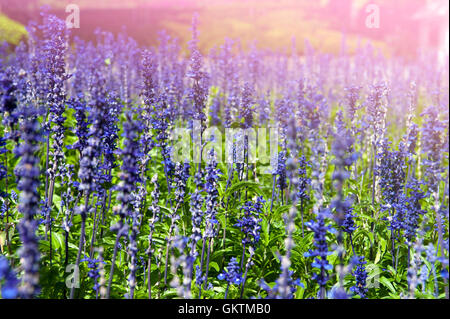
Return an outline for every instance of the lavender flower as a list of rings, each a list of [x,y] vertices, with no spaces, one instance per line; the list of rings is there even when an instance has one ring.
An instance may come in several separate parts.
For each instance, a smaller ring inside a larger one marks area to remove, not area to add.
[[[86,102],[85,102],[83,94],[79,94],[76,98],[72,98],[67,102],[68,106],[74,110],[74,115],[76,122],[75,132],[74,132],[78,139],[79,140],[69,147],[67,148],[74,149],[78,149],[81,154],[84,149],[87,145],[87,142],[89,130],[88,126],[90,124],[88,119],[87,112],[88,111]]]
[[[191,197],[190,206],[191,212],[192,230],[191,241],[192,243],[199,241],[202,237],[201,229],[201,225],[203,218],[204,213],[202,208],[204,201],[203,197],[201,193],[204,185],[202,180],[203,176],[203,171],[201,170],[196,172],[194,176],[194,181],[196,188],[192,194],[191,192]],[[195,245],[193,244],[191,254],[195,255]]]
[[[122,223],[128,216],[130,224],[128,228],[132,231],[129,235],[129,249],[131,257],[129,284],[130,289],[129,298],[132,299],[134,295],[134,290],[136,286],[137,248],[136,237],[139,231],[138,221],[139,217],[133,206],[133,194],[137,189],[136,185],[140,180],[138,161],[140,156],[139,141],[140,122],[134,120],[131,113],[127,113],[127,120],[124,124],[124,147],[121,153],[123,161],[121,169],[121,181],[118,186],[119,194],[117,198],[122,205],[117,210]]]
[[[90,258],[86,255],[85,258],[81,259],[81,262],[87,262],[89,270],[88,275],[94,282],[93,290],[97,293],[98,293],[100,286],[99,281],[100,275],[99,268],[99,264],[101,263],[105,264],[106,263],[99,259]]]
[[[192,115],[194,120],[202,121],[202,124],[206,120],[206,116],[204,111],[205,107],[207,91],[206,82],[207,78],[207,74],[202,70],[203,66],[203,58],[198,48],[197,20],[195,15],[192,24],[192,29],[193,37],[190,43],[191,56],[190,61],[191,59],[190,69],[186,76],[192,79],[193,83],[188,95],[192,101],[193,105]]]
[[[376,84],[371,87],[371,91],[367,101],[366,100],[368,116],[367,119],[371,126],[373,131],[373,143],[377,146],[383,136],[384,132],[385,119],[386,113],[386,108],[384,104],[384,99],[388,92],[387,86],[383,83],[379,83],[381,84]]]
[[[17,107],[17,99],[14,93],[17,89],[17,88],[10,79],[5,76],[0,76],[0,112],[3,118],[2,123],[6,126],[12,129],[17,122],[18,118]]]
[[[154,188],[151,194],[152,199],[152,203],[150,209],[148,210],[152,213],[152,217],[149,221],[149,232],[148,239],[149,245],[146,253],[148,256],[148,264],[147,269],[148,273],[147,278],[148,276],[148,290],[149,298],[150,300],[152,295],[151,290],[151,259],[154,252],[153,247],[153,237],[155,229],[156,224],[160,219],[160,208],[158,204],[160,196],[160,193],[158,181],[158,175],[154,175],[151,181],[154,186]]]
[[[28,108],[26,116],[21,127],[21,138],[23,142],[15,148],[15,154],[21,158],[19,163],[15,169],[15,173],[18,178],[18,183],[17,187],[20,191],[20,201],[18,209],[23,216],[18,227],[22,246],[19,252],[21,263],[24,273],[22,281],[22,285],[19,289],[20,295],[24,298],[31,298],[36,295],[38,291],[39,275],[39,264],[40,254],[38,248],[38,239],[36,235],[37,227],[37,222],[35,216],[39,209],[39,195],[38,191],[39,181],[39,158],[35,155],[39,148],[38,143],[40,140],[39,124],[31,109]]]
[[[262,205],[265,201],[262,197],[258,197],[256,202],[254,203],[250,201],[246,202],[241,209],[241,213],[243,210],[244,212],[243,216],[236,222],[235,226],[240,228],[244,236],[242,240],[242,244],[244,245],[244,250],[247,245],[256,246],[260,239],[261,223],[262,219],[259,217],[262,212]]]
[[[301,283],[299,278],[295,279],[291,277],[295,274],[290,269],[288,272],[288,278],[286,283],[281,284],[279,279],[275,281],[275,286],[272,288],[263,280],[260,281],[261,288],[267,292],[267,299],[294,299],[295,294],[299,286],[304,288],[304,285]],[[284,296],[284,291],[287,287],[288,293]]]
[[[7,178],[8,176],[7,168],[3,163],[0,163],[0,181]],[[6,139],[1,136],[0,137],[0,155],[3,154],[7,153],[6,143]],[[0,192],[0,197],[6,197],[7,195],[7,193],[2,190]]]
[[[350,290],[356,294],[357,294],[362,298],[366,298],[366,297],[368,290],[366,286],[367,274],[365,267],[366,262],[364,256],[354,256],[353,259],[352,263],[357,266],[353,273],[354,276],[356,281],[355,285],[350,288]]]
[[[205,202],[206,208],[205,213],[206,225],[205,236],[209,238],[215,237],[216,233],[216,225],[218,222],[216,218],[217,210],[217,206],[218,192],[217,188],[221,172],[217,167],[217,163],[215,159],[214,150],[212,150],[210,154],[210,160],[205,169],[206,173],[205,178],[205,185],[204,183],[206,194]]]
[[[184,198],[185,196],[187,179],[189,178],[189,172],[190,166],[187,162],[183,164],[179,163],[179,162],[175,164],[174,180],[175,190],[175,202],[177,203],[177,207],[181,207],[181,206],[184,202]]]
[[[443,142],[442,136],[445,128],[444,124],[439,119],[438,109],[435,107],[428,107],[421,115],[427,118],[422,129],[422,140],[427,142],[422,143],[422,152],[428,156],[424,161],[425,171],[425,175],[428,181],[428,186],[431,192],[435,192],[437,188],[440,177],[441,170],[440,166],[442,154]]]
[[[241,274],[239,263],[238,263],[236,258],[232,257],[228,264],[226,268],[226,270],[224,270],[218,275],[218,279],[221,280],[225,280],[227,283],[227,287],[226,289],[224,298],[227,299],[230,284],[231,285],[232,284],[236,285],[240,285],[242,281],[242,272]]]
[[[422,209],[420,201],[426,197],[425,193],[420,189],[421,183],[413,178],[406,186],[407,194],[403,194],[400,198],[399,203],[394,207],[398,210],[405,210],[402,214],[404,218],[403,226],[405,230],[405,236],[407,240],[408,245],[414,244],[420,224],[420,217],[427,212]]]
[[[18,287],[19,281],[15,272],[10,267],[8,260],[4,256],[0,255],[0,283],[3,279],[4,283],[1,285],[1,297],[4,299],[14,299],[19,296]]]
[[[345,94],[346,92],[345,98],[347,103],[346,104],[346,110],[347,116],[350,120],[353,123],[356,111],[362,107],[362,105],[358,106],[357,102],[359,98],[360,91],[362,87],[358,86],[350,86],[344,88]]]
[[[284,202],[284,198],[283,193],[286,188],[287,188],[286,173],[286,150],[285,152],[284,150],[279,153],[278,158],[278,163],[276,171],[276,175],[278,176],[277,181],[277,186],[281,193],[281,200],[283,204]]]
[[[223,96],[218,92],[216,96],[214,98],[210,107],[210,109],[209,114],[211,118],[210,125],[214,126],[218,126],[221,122],[220,115],[221,106],[223,103]]]
[[[300,203],[301,218],[302,226],[302,238],[304,235],[304,225],[303,218],[305,206],[305,201],[308,201],[310,198],[308,194],[308,189],[311,183],[311,179],[308,176],[307,167],[310,167],[310,163],[306,159],[304,155],[301,155],[298,161],[298,185],[297,190],[298,190],[296,195],[297,199]]]
[[[206,267],[204,285],[205,290],[207,287],[207,280],[208,276],[211,247],[211,241],[217,234],[217,228],[218,222],[217,218],[218,194],[218,186],[219,176],[221,173],[217,166],[214,149],[213,148],[209,154],[209,160],[206,167],[205,186],[206,195],[205,202],[205,230],[203,238],[203,244],[201,260],[201,270],[203,265],[203,257],[206,241],[208,241],[207,252]]]
[[[253,115],[254,109],[252,105],[253,103],[253,99],[252,97],[254,93],[249,83],[247,81],[242,88],[241,103],[239,110],[240,110],[240,117],[242,124],[242,128],[247,129],[251,127],[253,123]]]
[[[388,204],[393,205],[397,200],[398,195],[400,194],[404,183],[406,175],[404,170],[405,166],[405,157],[403,153],[404,152],[391,150],[389,141],[385,140],[382,145],[382,148],[377,157],[379,163],[376,168],[375,175],[380,177],[379,183],[384,199]]]
[[[355,223],[354,219],[356,216],[354,213],[354,208],[350,205],[344,205],[344,216],[342,224],[343,231],[349,234],[351,234],[358,228]],[[344,202],[349,203],[350,202],[350,198],[346,198]]]
[[[226,268],[223,272],[218,275],[218,279],[220,280],[224,280],[231,284],[239,285],[240,284],[242,279],[242,275],[240,271],[239,263],[238,263],[236,258],[232,257]]]
[[[305,224],[314,232],[314,242],[315,250],[310,250],[303,255],[306,257],[314,257],[314,261],[312,262],[311,266],[319,271],[318,273],[313,273],[312,278],[317,281],[320,287],[320,291],[319,294],[321,299],[325,298],[325,286],[329,279],[327,271],[332,270],[333,266],[328,262],[327,257],[331,253],[328,249],[326,237],[327,232],[332,230],[331,226],[327,226],[325,223],[325,217],[330,213],[326,210],[321,210],[316,218],[316,221],[313,220]]]
[[[308,178],[307,168],[310,167],[310,163],[306,159],[304,155],[302,155],[301,157],[300,155],[298,166],[299,166],[298,171],[299,180],[298,187],[297,196],[300,201],[302,200],[305,201],[310,199],[309,195],[308,194],[308,188],[311,182],[311,178]]]

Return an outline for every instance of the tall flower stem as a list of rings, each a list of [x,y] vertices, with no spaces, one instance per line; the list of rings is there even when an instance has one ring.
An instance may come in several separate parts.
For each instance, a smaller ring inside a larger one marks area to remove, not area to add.
[[[7,246],[9,255],[12,255],[12,251],[10,239],[9,234],[9,228],[11,227],[9,223],[9,200],[7,197],[5,201],[6,209],[6,220],[5,233]],[[4,163],[6,173],[5,180],[5,190],[8,195],[8,161],[7,154],[5,151],[4,160],[5,165]],[[14,259],[12,259],[11,262],[11,267],[15,266],[14,265]]]
[[[393,268],[396,269],[396,263],[395,246],[395,238],[393,229],[391,227],[391,246],[392,262]],[[394,211],[392,208],[392,218],[394,218]]]
[[[105,224],[105,220],[107,212],[109,212],[111,203],[112,196],[112,192],[113,191],[109,190],[108,199],[108,204],[105,211],[105,208],[102,209],[102,214],[101,219],[102,217],[101,224],[103,227]],[[103,237],[103,232],[104,232],[103,228],[101,228],[100,233],[100,239],[104,238]]]
[[[302,238],[304,238],[304,220],[303,216],[304,212],[304,202],[303,197],[300,201],[300,209],[301,217],[302,233]]]
[[[120,239],[123,234],[123,225],[124,225],[122,220],[120,220],[118,224],[117,236],[116,237],[113,254],[112,258],[111,267],[108,285],[106,295],[106,299],[110,299],[110,295],[112,283],[114,272],[117,255],[118,250],[119,242]]]
[[[147,283],[148,295],[148,299],[152,299],[152,295],[151,280],[151,262],[152,254],[150,251],[148,254],[148,258],[147,275]]]
[[[228,281],[227,286],[225,292],[224,299],[227,299],[228,298],[229,286],[230,288],[230,284]]]
[[[272,183],[272,191],[271,200],[271,204],[270,209],[272,213],[273,210],[273,206],[274,198],[276,183],[276,174],[273,174]]]
[[[86,193],[85,202],[85,204],[81,212],[81,219],[82,217],[81,226],[80,237],[78,250],[75,268],[78,271],[81,258],[81,253],[83,249],[85,233],[86,220],[87,216],[88,208],[90,193],[88,190]],[[75,285],[72,285],[70,295],[70,299],[74,299]]]
[[[246,281],[248,273],[248,271],[252,263],[252,259],[254,254],[254,249],[252,248],[250,248],[250,255],[247,261],[244,274],[242,281],[240,295],[241,300],[243,297],[245,286]]]
[[[205,276],[204,289],[207,290],[208,275],[209,271],[210,255],[211,251],[211,247],[212,237],[208,238],[207,256],[206,263]]]
[[[17,187],[20,191],[20,203],[17,210],[23,215],[18,226],[19,235],[22,242],[22,246],[19,252],[21,268],[23,269],[22,286],[18,289],[22,298],[33,298],[38,291],[39,275],[39,263],[40,255],[38,247],[38,237],[36,236],[37,226],[37,222],[35,216],[39,208],[39,196],[38,192],[39,180],[39,159],[37,155],[39,148],[38,141],[40,134],[38,121],[32,108],[23,110],[31,114],[26,114],[21,125],[21,136],[23,143],[17,145],[14,151],[17,156],[20,156],[20,161],[15,168],[15,173],[18,177],[18,182]]]
[[[246,244],[244,241],[243,245],[243,249],[241,261],[240,265],[240,269],[242,272],[243,268],[245,257]]]
[[[203,236],[202,247],[200,262],[200,267],[199,272],[200,270],[200,275],[201,275],[203,271],[204,259],[205,248],[206,240],[206,236]],[[202,287],[200,284],[199,289],[199,298],[201,298],[202,291]]]
[[[169,261],[169,256],[170,244],[172,241],[173,232],[175,228],[175,222],[179,219],[175,218],[175,217],[177,213],[180,203],[177,203],[177,205],[172,216],[171,217],[171,224],[169,229],[169,233],[167,238],[166,247],[165,260],[164,279],[164,284],[167,288],[167,277],[168,271],[167,273]]]
[[[152,198],[152,204],[150,210],[154,213],[149,223],[150,232],[149,233],[148,240],[149,246],[147,251],[148,259],[148,264],[147,269],[148,273],[147,278],[148,298],[150,299],[152,298],[151,279],[151,267],[152,263],[151,261],[153,254],[153,247],[152,249],[153,241],[153,236],[155,227],[155,223],[156,223],[159,217],[160,209],[158,205],[159,199],[159,186],[157,180],[158,175],[154,175],[151,181],[154,185],[154,189],[151,194]]]

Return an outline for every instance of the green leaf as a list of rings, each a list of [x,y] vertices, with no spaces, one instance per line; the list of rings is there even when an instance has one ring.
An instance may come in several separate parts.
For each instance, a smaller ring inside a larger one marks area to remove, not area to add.
[[[381,277],[380,280],[380,282],[392,292],[392,293],[396,293],[396,291],[394,287],[390,281],[385,277]]]
[[[282,205],[284,206],[280,206],[276,208],[274,212],[274,216],[278,217],[281,216],[291,208],[291,205]]]
[[[38,244],[39,246],[39,250],[42,251],[49,251],[50,249],[50,245],[48,240],[40,240]]]
[[[260,187],[261,187],[259,183],[257,183],[249,181],[242,181],[235,184],[234,184],[226,191],[225,196],[230,196],[235,192],[241,189],[247,188],[250,191],[252,191],[256,193],[261,196],[263,192]]]
[[[64,240],[61,234],[54,232],[52,234],[52,249],[55,250],[59,249],[64,246]]]
[[[213,268],[218,272],[220,272],[220,269],[218,264],[216,263],[218,262],[211,261],[209,265],[211,265],[209,266]]]
[[[161,297],[163,298],[161,299],[169,299],[176,298],[178,295],[176,289],[172,288],[170,289],[169,289],[163,293]]]
[[[167,215],[172,215],[173,213],[173,211],[167,207],[159,205],[158,205],[162,211],[166,212]]]
[[[78,246],[77,246],[74,244],[70,242],[69,242],[68,246],[70,246],[68,247],[74,249],[78,251]]]
[[[2,254],[4,250],[4,248],[3,248],[6,243],[6,233],[5,231],[1,231],[0,234],[0,247]]]

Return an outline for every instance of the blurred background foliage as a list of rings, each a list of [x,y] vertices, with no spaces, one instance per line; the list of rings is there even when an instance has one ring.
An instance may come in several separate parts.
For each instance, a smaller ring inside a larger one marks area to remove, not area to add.
[[[200,47],[205,52],[223,43],[225,38],[239,39],[244,50],[254,45],[260,48],[291,52],[295,38],[295,47],[298,53],[304,52],[306,39],[310,42],[313,48],[325,52],[337,54],[341,51],[344,37],[347,52],[351,53],[369,41],[388,55],[398,55],[408,58],[414,57],[423,50],[448,51],[448,2],[444,0],[323,0],[317,1],[297,0],[127,0],[0,0],[0,39],[15,44],[24,33],[24,26],[31,20],[39,20],[39,9],[45,5],[51,6],[51,11],[62,18],[66,18],[65,8],[67,4],[78,4],[81,10],[81,28],[72,30],[72,35],[87,39],[93,39],[96,28],[117,33],[125,26],[129,34],[140,43],[146,45],[155,45],[157,40],[157,31],[164,30],[180,40],[184,47],[190,38],[190,26],[194,11],[200,14]],[[366,19],[370,14],[368,4],[376,4],[380,10],[380,28],[366,28]],[[6,18],[5,15],[22,24],[20,25]]]
[[[5,14],[0,14],[0,42],[6,41],[12,44],[17,45],[22,38],[26,36],[26,32],[25,27],[21,24],[9,18]]]

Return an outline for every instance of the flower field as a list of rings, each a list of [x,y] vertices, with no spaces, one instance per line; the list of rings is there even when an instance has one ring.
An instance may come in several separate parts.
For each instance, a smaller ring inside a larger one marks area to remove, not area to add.
[[[192,19],[192,37],[187,49],[165,32],[160,32],[157,47],[143,47],[124,32],[117,35],[97,30],[94,43],[71,37],[64,20],[45,12],[38,21],[27,26],[28,37],[16,46],[0,46],[0,298],[105,299],[240,299],[443,299],[448,298],[449,214],[448,156],[449,152],[449,85],[448,60],[443,66],[431,55],[409,60],[385,56],[375,47],[363,43],[351,55],[343,44],[339,55],[318,52],[306,41],[306,52],[276,52],[251,46],[245,51],[238,39],[229,39],[209,52],[201,52],[198,45],[197,16]]]

